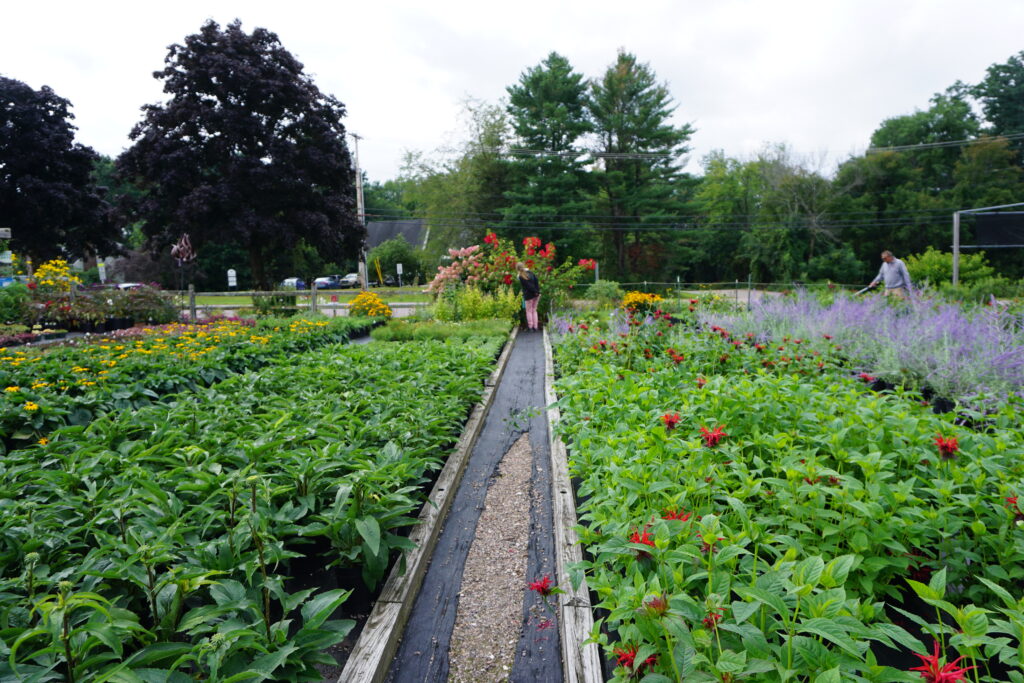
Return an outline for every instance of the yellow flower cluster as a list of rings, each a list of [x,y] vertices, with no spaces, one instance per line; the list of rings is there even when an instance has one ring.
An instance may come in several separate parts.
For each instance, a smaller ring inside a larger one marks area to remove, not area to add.
[[[355,297],[350,306],[350,313],[352,316],[375,317],[391,318],[393,314],[391,309],[383,302],[377,294],[369,291],[364,291]]]
[[[652,307],[658,302],[664,300],[661,296],[654,294],[649,294],[638,291],[629,291],[624,297],[620,305],[624,309],[636,311],[637,310],[646,310]]]
[[[273,334],[255,334],[251,328],[235,321],[222,321],[202,326],[177,324],[154,329],[145,329],[142,337],[133,340],[109,341],[82,347],[81,351],[87,359],[64,368],[59,373],[52,369],[39,371],[46,376],[34,378],[31,385],[33,391],[49,388],[52,392],[67,391],[76,385],[86,387],[93,386],[99,381],[108,380],[110,369],[138,358],[165,356],[173,361],[194,361],[226,344],[234,343],[266,345],[271,342]],[[42,361],[44,357],[38,350],[12,350],[0,349],[0,369],[15,369]],[[328,321],[297,319],[289,323],[287,330],[293,334],[305,334],[320,330],[328,325]],[[4,388],[4,392],[15,402],[20,402],[21,386],[10,385]],[[24,407],[30,413],[37,408]]]
[[[74,284],[79,284],[83,281],[71,272],[68,262],[62,259],[54,259],[44,263],[35,271],[33,278],[39,286],[52,287],[60,291],[69,291]]]

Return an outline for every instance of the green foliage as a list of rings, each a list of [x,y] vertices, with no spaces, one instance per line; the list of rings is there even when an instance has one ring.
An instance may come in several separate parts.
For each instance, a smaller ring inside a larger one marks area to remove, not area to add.
[[[291,578],[312,566],[356,567],[369,587],[380,583],[392,556],[415,547],[406,534],[426,496],[425,487],[458,437],[471,406],[479,397],[502,340],[327,347],[311,353],[287,354],[259,371],[235,376],[209,389],[179,395],[165,403],[109,414],[87,427],[69,427],[52,434],[49,443],[5,454],[4,461],[0,609],[0,678],[7,680],[54,679],[139,681],[320,680],[315,666],[334,662],[323,650],[341,641],[354,622],[336,618],[350,591],[312,588],[292,592]],[[313,554],[311,539],[329,550]]]
[[[345,340],[354,331],[367,329],[373,322],[356,318],[296,318],[255,332],[242,324],[227,322],[158,328],[130,342],[90,344],[41,350],[12,350],[0,363],[0,386],[14,388],[0,396],[0,450],[25,445],[64,425],[86,425],[107,412],[131,411],[173,394],[211,386],[239,372],[257,369],[297,353]],[[27,404],[38,406],[28,411]]]
[[[599,306],[604,308],[616,306],[625,294],[618,282],[606,280],[599,280],[587,286],[583,298],[591,300],[597,301]]]
[[[935,287],[952,282],[952,252],[943,252],[929,246],[923,253],[910,255],[903,259],[913,280],[922,284],[927,283]],[[995,272],[988,264],[985,252],[979,251],[972,253],[961,252],[959,267],[959,279],[962,284],[970,285],[979,280],[991,278]]]
[[[438,320],[444,322],[455,322],[490,319],[510,320],[517,319],[522,303],[518,294],[509,287],[500,287],[495,293],[486,293],[474,286],[447,287],[433,306],[433,316]]]
[[[30,291],[26,285],[18,281],[6,287],[0,288],[0,323],[17,323],[27,320],[29,316]]]
[[[297,303],[298,298],[296,294],[281,293],[253,296],[252,301],[256,315],[260,318],[275,316],[288,316],[297,314],[299,310]]]
[[[898,391],[875,394],[845,366],[844,351],[827,338],[748,337],[721,329],[695,330],[661,321],[629,325],[624,339],[611,334],[628,322],[619,317],[607,327],[579,328],[556,341],[561,437],[569,443],[570,467],[581,501],[579,534],[588,558],[573,568],[597,597],[610,638],[598,638],[609,656],[632,648],[635,658],[620,658],[613,680],[723,680],[722,673],[751,680],[919,680],[915,674],[877,665],[873,650],[882,645],[930,654],[933,638],[941,644],[940,659],[981,665],[969,675],[987,683],[1008,680],[984,664],[998,660],[1017,667],[1023,622],[1021,600],[1005,588],[1024,578],[1016,496],[1024,483],[1024,425],[1013,399],[990,415],[992,429],[975,431],[922,405],[918,395]],[[936,436],[958,440],[954,453],[943,458]],[[908,585],[929,607],[918,611],[904,596]],[[915,623],[911,630],[895,624],[897,618]]]
[[[425,262],[425,255],[423,251],[410,245],[403,236],[400,236],[383,242],[369,252],[367,259],[372,277],[376,279],[376,269],[372,264],[379,260],[381,271],[385,276],[391,275],[397,278],[396,264],[401,263],[403,267],[402,283],[408,284],[418,280],[422,281],[426,275]]]
[[[992,297],[1003,298],[1019,297],[1024,296],[1024,281],[1011,279],[1001,276],[989,276],[979,278],[953,286],[951,282],[942,282],[939,291],[948,298],[977,303],[990,303]]]
[[[450,339],[465,340],[476,338],[498,337],[503,338],[509,334],[510,322],[506,320],[489,319],[455,323],[447,322],[443,323],[428,321],[411,321],[404,319],[394,319],[384,326],[374,329],[370,334],[375,341],[393,342],[443,340]]]

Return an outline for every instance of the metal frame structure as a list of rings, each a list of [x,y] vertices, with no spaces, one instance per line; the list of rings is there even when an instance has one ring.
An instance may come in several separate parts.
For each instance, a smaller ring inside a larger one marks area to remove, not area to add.
[[[957,286],[959,279],[959,265],[961,245],[960,244],[960,218],[961,214],[972,214],[987,211],[1018,207],[1024,206],[1024,202],[996,206],[976,208],[976,209],[961,210],[953,213],[953,241],[952,250],[953,254],[952,273],[952,284]]]

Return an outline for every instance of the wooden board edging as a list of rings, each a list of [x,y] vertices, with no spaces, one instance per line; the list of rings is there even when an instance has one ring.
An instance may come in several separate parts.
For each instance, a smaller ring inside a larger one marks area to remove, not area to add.
[[[337,683],[378,683],[384,679],[396,651],[442,526],[486,417],[518,333],[514,327],[492,373],[484,382],[485,388],[480,400],[474,407],[453,452],[448,458],[420,512],[417,524],[408,537],[418,546],[404,555],[405,572],[400,561],[393,567],[339,678]]]
[[[599,647],[595,642],[587,643],[594,625],[593,614],[586,579],[582,580],[580,586],[574,590],[568,571],[569,565],[582,561],[582,552],[575,529],[577,522],[575,498],[568,469],[566,448],[560,437],[556,436],[555,429],[560,417],[554,386],[554,370],[552,349],[546,328],[544,334],[545,368],[545,397],[547,409],[552,478],[553,523],[557,579],[556,584],[565,592],[558,596],[557,617],[560,635],[564,679],[565,683],[601,683],[603,679]]]

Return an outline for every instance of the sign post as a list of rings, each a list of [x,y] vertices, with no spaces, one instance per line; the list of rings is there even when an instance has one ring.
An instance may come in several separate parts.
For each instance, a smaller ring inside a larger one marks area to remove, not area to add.
[[[227,280],[229,289],[234,290],[237,286],[237,274],[235,269],[227,269]]]
[[[403,265],[402,263],[396,263],[396,269],[398,277],[398,284],[400,288],[402,285]]]

